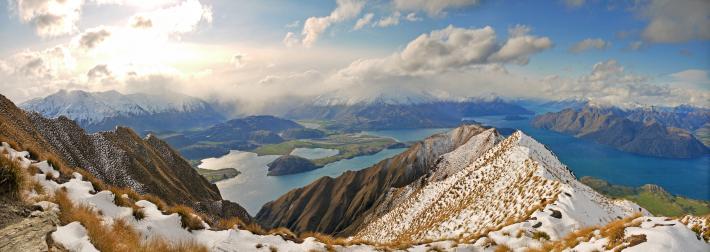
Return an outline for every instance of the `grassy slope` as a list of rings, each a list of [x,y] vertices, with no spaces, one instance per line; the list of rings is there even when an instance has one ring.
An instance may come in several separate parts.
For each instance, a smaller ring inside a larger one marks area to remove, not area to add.
[[[672,216],[680,216],[688,214],[699,216],[710,213],[710,202],[706,201],[691,199],[680,196],[670,194],[658,186],[648,185],[636,188],[632,187],[617,185],[613,185],[601,179],[589,177],[583,177],[581,181],[601,193],[614,198],[621,198],[630,200],[640,205],[655,215]]]
[[[241,173],[237,170],[233,168],[227,168],[215,170],[197,168],[198,173],[207,179],[210,183],[214,183],[218,181],[235,177]]]
[[[347,159],[362,155],[372,154],[380,151],[397,142],[389,138],[384,138],[364,135],[362,136],[350,134],[337,134],[328,136],[326,139],[310,140],[294,140],[276,144],[265,145],[253,150],[259,155],[285,155],[291,153],[296,148],[320,148],[335,149],[339,150],[339,154],[334,156],[313,160],[315,164],[321,166],[343,159]]]

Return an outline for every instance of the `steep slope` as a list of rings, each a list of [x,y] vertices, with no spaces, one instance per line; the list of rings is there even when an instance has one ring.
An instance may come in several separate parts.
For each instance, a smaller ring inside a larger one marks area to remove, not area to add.
[[[486,130],[478,126],[471,125],[460,127],[447,133],[432,136],[414,145],[404,152],[390,159],[384,160],[369,168],[358,171],[349,171],[344,173],[336,178],[323,177],[302,188],[292,190],[274,201],[265,204],[256,217],[257,221],[267,227],[277,227],[282,226],[298,232],[305,231],[317,231],[331,234],[346,235],[352,234],[363,224],[364,217],[370,214],[376,206],[386,199],[387,193],[391,188],[398,188],[410,184],[426,174],[431,167],[436,163],[439,156],[451,151],[466,142],[472,137]]]
[[[410,242],[404,240],[391,243],[375,243],[354,237],[335,239],[316,234],[297,236],[284,228],[266,231],[239,222],[221,221],[214,226],[189,211],[161,207],[152,199],[133,196],[128,192],[101,191],[79,173],[72,173],[69,179],[57,179],[59,172],[47,160],[33,159],[28,151],[18,151],[5,142],[0,143],[0,171],[14,169],[24,173],[34,186],[19,188],[18,194],[34,207],[32,214],[19,223],[0,228],[0,248],[10,251],[55,250],[62,251],[179,251],[246,251],[419,251],[687,251],[708,251],[710,247],[709,217],[686,216],[681,219],[642,216],[637,214],[624,218],[614,215],[627,213],[638,207],[623,201],[608,201],[603,197],[597,198],[578,182],[566,180],[572,176],[545,147],[519,132],[504,140],[500,139],[493,130],[487,130],[461,143],[453,151],[443,155],[430,174],[406,186],[422,192],[415,194],[401,194],[399,202],[420,202],[422,207],[433,207],[433,211],[442,212],[435,206],[444,206],[452,200],[465,202],[468,197],[476,198],[479,209],[497,209],[502,211],[479,211],[472,209],[451,209],[454,217],[464,217],[443,219],[442,225],[429,227],[429,232],[413,232],[404,224],[418,222],[394,210],[371,222],[394,230],[374,230],[386,236],[377,236],[373,240],[387,237],[386,233],[401,230],[406,234],[423,234],[427,237],[454,237],[436,241],[421,239]],[[538,193],[558,193],[555,202],[541,202],[542,208],[519,220],[507,221],[490,229],[484,228],[471,237],[461,235],[476,224],[493,225],[501,218],[525,207],[531,192],[511,192],[508,186],[521,191],[513,182],[517,168],[530,172],[535,181],[543,181],[531,191]],[[497,185],[483,191],[497,191],[497,197],[483,198],[473,195],[455,195],[455,192],[467,192],[453,187],[428,186],[437,184],[446,185],[450,177],[471,179],[471,171],[492,170],[486,177]],[[441,198],[433,200],[427,196],[439,193],[439,187],[447,191]],[[387,221],[389,215],[398,215],[406,218]],[[446,149],[446,138],[442,137],[441,142]],[[408,206],[417,212],[416,204]],[[594,223],[602,223],[597,227],[589,227]],[[488,219],[489,223],[473,217]],[[395,210],[400,205],[392,205]]]
[[[580,110],[567,109],[554,113],[547,113],[536,117],[532,122],[533,126],[592,140],[602,144],[610,145],[620,150],[639,154],[662,157],[677,158],[689,158],[701,156],[709,153],[708,148],[699,141],[690,133],[682,129],[663,126],[653,121],[645,123],[633,121],[617,115],[619,113],[600,108],[588,106]]]
[[[47,119],[36,113],[22,111],[4,97],[0,95],[0,125],[3,129],[0,133],[1,139],[8,139],[21,144],[37,153],[44,153],[57,156],[70,166],[81,167],[96,177],[111,185],[130,188],[142,194],[153,194],[162,198],[170,204],[184,204],[197,208],[215,216],[221,216],[225,213],[236,214],[249,221],[248,215],[242,207],[234,203],[222,200],[218,189],[197,173],[190,164],[164,142],[151,135],[145,138],[139,136],[129,128],[119,127],[114,131],[88,134],[74,122],[65,117],[54,119]]]
[[[120,125],[129,127],[141,133],[148,130],[157,131],[185,129],[211,125],[225,119],[206,102],[196,98],[174,93],[163,95],[152,95],[139,93],[125,95],[115,91],[100,92],[70,91],[62,90],[43,98],[39,98],[28,101],[19,106],[24,109],[37,112],[48,118],[56,118],[60,116],[65,116],[75,121],[89,132],[111,130]]]
[[[618,216],[627,216],[641,208],[629,202],[612,202],[575,180],[574,175],[548,150],[541,144],[519,131],[497,143],[491,129],[473,138],[466,144],[443,156],[435,169],[418,183],[414,183],[398,190],[404,193],[393,194],[395,204],[379,207],[378,211],[387,213],[378,218],[372,218],[365,227],[359,230],[356,237],[381,243],[426,240],[456,239],[483,235],[485,230],[492,230],[515,223],[519,225],[518,229],[526,231],[535,230],[545,232],[551,239],[559,239],[571,231],[581,227],[603,225],[613,220]]]

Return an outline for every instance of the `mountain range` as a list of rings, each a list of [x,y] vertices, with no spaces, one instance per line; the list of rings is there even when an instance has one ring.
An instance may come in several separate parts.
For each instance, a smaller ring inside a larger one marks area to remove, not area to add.
[[[505,101],[497,97],[486,99],[445,100],[413,98],[407,97],[394,100],[383,98],[352,102],[343,102],[339,100],[320,100],[297,107],[286,113],[284,117],[300,120],[323,120],[329,122],[325,125],[325,129],[348,131],[399,129],[456,127],[461,124],[463,118],[476,116],[532,114],[532,112],[520,106]]]
[[[37,112],[47,118],[57,118],[61,116],[65,116],[75,121],[88,132],[93,132],[113,130],[117,125],[129,127],[142,134],[147,131],[181,130],[209,126],[224,120],[223,116],[212,108],[211,104],[197,98],[175,93],[155,95],[141,93],[131,94],[122,94],[116,91],[96,92],[88,92],[76,90],[72,91],[63,90],[42,98],[37,98],[18,105],[23,109]]]
[[[557,112],[540,115],[534,118],[532,122],[533,126],[579,137],[592,140],[599,143],[609,145],[623,151],[652,156],[672,158],[690,158],[702,156],[710,153],[709,149],[692,134],[693,130],[702,127],[710,121],[710,111],[702,109],[690,110],[681,108],[672,111],[645,109],[624,110],[616,107],[603,107],[591,105],[587,105],[579,109],[570,108]]]
[[[198,174],[185,159],[165,142],[152,135],[142,138],[130,128],[119,127],[114,130],[88,134],[73,121],[63,116],[55,119],[46,118],[35,112],[27,112],[22,110],[4,96],[0,96],[0,140],[17,143],[30,151],[32,156],[48,158],[57,167],[63,165],[78,167],[107,184],[120,188],[128,188],[140,194],[151,194],[159,197],[168,204],[184,204],[201,210],[215,218],[238,216],[247,221],[251,219],[245,209],[235,203],[223,200],[217,187]]]
[[[231,150],[250,150],[262,145],[280,143],[288,139],[319,138],[325,136],[322,131],[314,129],[309,129],[293,121],[272,116],[263,115],[261,116],[250,116],[231,120],[213,125],[207,128],[180,132],[166,132],[160,136],[172,146],[180,151],[182,155],[189,159],[199,159],[220,156],[226,154]]]
[[[165,143],[152,136],[140,138],[128,128],[120,128],[113,132],[85,134],[71,121],[64,119],[48,119],[19,109],[0,96],[0,156],[0,188],[8,188],[8,169],[37,173],[30,178],[33,187],[15,187],[19,195],[34,203],[33,213],[26,215],[0,208],[3,217],[7,212],[21,219],[0,225],[0,248],[13,251],[31,248],[77,251],[106,251],[124,248],[131,250],[174,249],[179,246],[188,251],[367,251],[390,250],[422,251],[555,250],[621,250],[656,251],[670,248],[686,251],[707,251],[710,247],[709,218],[684,215],[680,218],[653,217],[643,208],[629,201],[609,199],[576,180],[574,174],[543,145],[519,130],[504,138],[496,129],[473,125],[465,125],[415,143],[406,151],[363,170],[346,172],[335,178],[323,177],[302,188],[296,189],[265,205],[255,219],[269,230],[225,217],[249,218],[220,209],[221,216],[198,215],[184,208],[167,208],[158,204],[159,200],[132,196],[131,191],[160,194],[167,200],[190,203],[192,198],[224,203],[216,191]],[[66,173],[68,164],[94,161],[99,166],[114,162],[110,173],[101,167],[90,169],[72,168],[82,172]],[[127,181],[132,181],[124,191],[109,191],[102,183],[120,186]],[[151,189],[150,184],[163,180],[168,190]],[[93,145],[80,139],[108,139]],[[120,179],[111,176],[112,172],[125,172]],[[4,193],[0,200],[12,202]]]

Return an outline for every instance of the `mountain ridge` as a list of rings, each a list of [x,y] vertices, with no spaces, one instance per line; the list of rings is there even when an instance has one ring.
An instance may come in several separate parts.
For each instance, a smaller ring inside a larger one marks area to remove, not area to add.
[[[166,143],[152,135],[142,138],[129,128],[117,127],[114,131],[110,131],[88,134],[73,121],[63,116],[53,119],[46,118],[35,112],[26,112],[15,106],[10,100],[0,95],[0,134],[0,138],[19,143],[30,143],[28,147],[35,156],[44,153],[61,160],[61,163],[74,167],[79,167],[108,184],[121,188],[128,187],[141,194],[154,194],[170,204],[184,204],[203,211],[212,216],[221,216],[225,214],[237,215],[250,222],[251,218],[241,206],[232,202],[222,200],[221,195],[217,187],[198,174],[195,169]]]
[[[89,132],[112,130],[116,125],[128,126],[139,132],[147,131],[183,129],[210,125],[214,123],[223,121],[224,117],[215,111],[210,104],[197,98],[175,93],[156,95],[140,93],[128,94],[122,94],[114,90],[102,92],[89,92],[77,90],[69,91],[62,90],[44,97],[26,101],[18,106],[24,109],[37,112],[48,118],[57,118],[61,116],[65,116],[75,121]]]
[[[591,106],[587,106],[579,110],[567,109],[557,112],[536,116],[531,123],[535,127],[572,135],[576,137],[590,139],[599,143],[608,145],[623,151],[652,156],[671,158],[691,158],[706,155],[710,150],[689,132],[683,129],[663,126],[657,121],[651,120],[644,122],[634,121],[618,114],[622,112],[616,112],[617,108],[599,108]]]

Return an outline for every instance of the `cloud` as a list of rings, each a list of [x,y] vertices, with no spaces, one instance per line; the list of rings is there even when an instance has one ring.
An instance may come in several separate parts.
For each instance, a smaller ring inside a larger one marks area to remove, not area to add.
[[[36,34],[42,37],[54,37],[62,35],[74,33],[78,30],[76,25],[80,18],[81,10],[85,0],[9,0],[10,6],[22,23],[30,23],[34,25]]]
[[[68,48],[60,45],[40,51],[32,51],[28,50],[12,55],[7,62],[9,66],[12,66],[10,73],[30,79],[36,80],[58,78],[60,74],[62,74],[74,68],[76,63]]]
[[[93,80],[105,77],[109,77],[111,76],[111,72],[106,64],[99,64],[90,69],[86,74],[89,80]]]
[[[696,39],[699,40],[706,40],[710,39],[710,15],[707,14],[710,7],[710,1],[704,0],[647,0],[640,3],[635,9],[636,13],[643,18],[649,20],[649,24],[645,28],[642,33],[642,37],[647,41],[663,43],[672,43],[683,42]]]
[[[710,91],[710,78],[708,74],[708,71],[699,69],[689,69],[683,71],[677,72],[669,75],[673,80],[671,83],[672,86],[701,89],[702,90]]]
[[[286,28],[296,28],[300,26],[300,20],[296,20],[290,23],[285,25]]]
[[[584,5],[585,4],[585,0],[564,0],[562,1],[567,7],[574,8],[578,8]]]
[[[418,17],[415,12],[412,12],[405,16],[405,19],[411,22],[421,21],[423,19],[419,17]]]
[[[594,38],[596,39],[588,38],[587,38],[573,45],[569,48],[569,51],[573,53],[579,53],[590,50],[595,49],[600,50],[604,50],[610,47],[611,46],[610,42],[604,40],[600,38]]]
[[[100,27],[95,29],[89,30],[80,35],[78,42],[80,47],[87,49],[91,49],[95,47],[102,42],[112,34],[107,28]]]
[[[471,6],[478,4],[480,2],[477,0],[394,0],[395,9],[405,11],[422,11],[433,17],[440,17],[446,15],[446,10]]]
[[[513,62],[522,65],[527,64],[529,56],[551,47],[552,43],[548,37],[540,37],[524,34],[516,34],[510,37],[502,44],[497,43],[495,30],[489,26],[478,29],[469,29],[450,26],[440,30],[435,30],[428,34],[423,34],[410,42],[403,50],[388,57],[355,61],[348,67],[339,71],[340,77],[348,79],[367,79],[396,76],[416,76],[434,74],[475,66],[482,66],[490,64]]]
[[[167,6],[168,5],[174,5],[182,0],[152,0],[148,1],[144,0],[92,0],[99,5],[122,5],[136,7],[140,9],[150,9]]]
[[[638,104],[655,105],[675,106],[683,104],[689,104],[703,106],[709,106],[710,93],[689,85],[680,85],[678,79],[685,79],[686,83],[689,79],[696,81],[703,79],[702,73],[695,71],[681,72],[671,76],[676,79],[676,83],[670,83],[660,82],[649,77],[628,72],[618,61],[611,59],[606,61],[595,63],[590,73],[576,78],[545,78],[541,84],[543,94],[538,95],[542,97],[563,99],[573,97],[585,97],[600,102],[623,106],[637,106]]]
[[[491,62],[514,62],[521,65],[525,65],[528,64],[530,54],[531,55],[553,47],[552,41],[547,37],[540,37],[528,35],[530,28],[526,26],[518,25],[509,30],[509,37],[508,39],[499,50],[491,55],[488,60]]]
[[[365,0],[337,0],[337,6],[335,10],[333,10],[329,16],[321,17],[309,17],[304,23],[302,34],[303,35],[302,44],[307,47],[311,47],[318,39],[323,32],[334,23],[336,23],[355,18],[360,14],[365,4]]]
[[[300,42],[299,37],[298,39],[297,35],[292,32],[288,32],[282,41],[286,47],[292,47],[298,45]]]
[[[204,5],[196,0],[188,0],[180,3],[180,4],[171,6],[153,11],[138,13],[131,18],[133,27],[138,28],[148,28],[146,23],[150,22],[150,28],[155,32],[169,35],[173,35],[191,32],[195,30],[200,23],[212,23],[212,10],[210,6]],[[142,25],[135,25],[142,22]]]
[[[363,28],[365,26],[371,23],[372,19],[373,19],[374,15],[373,13],[368,13],[356,21],[356,23],[353,28],[353,30],[359,30]]]
[[[151,28],[153,25],[152,21],[148,18],[141,16],[135,16],[131,18],[131,27],[136,28]]]
[[[379,20],[376,24],[379,27],[384,27],[395,26],[399,24],[401,14],[399,13],[401,12],[395,12],[391,15],[386,17]]]
[[[626,48],[627,50],[634,51],[638,51],[643,49],[647,46],[646,45],[643,41],[631,41]]]

